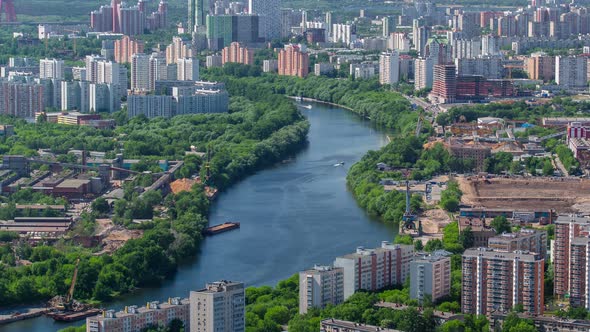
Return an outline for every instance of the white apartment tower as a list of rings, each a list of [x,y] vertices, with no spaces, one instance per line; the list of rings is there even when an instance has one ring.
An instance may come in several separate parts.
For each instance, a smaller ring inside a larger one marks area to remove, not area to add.
[[[324,308],[328,304],[336,305],[344,301],[343,278],[343,269],[329,266],[320,266],[316,265],[311,269],[299,273],[299,313],[303,314],[307,313],[308,309],[312,307]]]
[[[64,64],[63,60],[51,59],[40,59],[40,70],[39,74],[41,79],[64,79]]]
[[[239,282],[221,281],[207,284],[205,289],[190,292],[190,322],[191,332],[215,332],[219,331],[236,332],[241,332],[245,331],[245,295],[244,284]]]
[[[334,267],[343,268],[344,286],[344,298],[345,300],[354,294],[357,290],[378,290],[392,285],[403,284],[409,276],[410,270],[410,263],[413,259],[414,249],[412,245],[393,245],[386,241],[383,241],[381,247],[374,249],[366,249],[360,246],[355,253],[335,258]]]
[[[177,59],[177,79],[183,81],[199,81],[199,60],[195,58],[185,58],[183,59]]]
[[[581,88],[588,87],[587,76],[587,58],[578,56],[557,56],[555,63],[555,77],[557,84],[566,88]]]
[[[143,54],[138,53],[132,56],[131,67],[131,89],[137,91],[150,91],[150,81],[149,68],[150,56]]]
[[[399,53],[395,51],[391,52],[385,52],[381,54],[380,59],[380,66],[379,79],[381,84],[395,84],[399,82],[400,74],[399,64],[400,62],[399,57]]]

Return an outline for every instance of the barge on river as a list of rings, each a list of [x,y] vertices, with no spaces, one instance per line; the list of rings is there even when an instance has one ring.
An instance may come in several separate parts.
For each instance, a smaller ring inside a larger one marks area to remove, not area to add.
[[[240,228],[240,223],[238,222],[227,222],[225,223],[213,226],[206,228],[203,232],[204,235],[214,235],[229,231],[235,229]]]

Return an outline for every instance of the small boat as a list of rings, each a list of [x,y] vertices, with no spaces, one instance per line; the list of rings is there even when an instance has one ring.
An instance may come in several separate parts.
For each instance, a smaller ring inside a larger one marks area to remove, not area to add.
[[[78,321],[91,316],[98,315],[102,310],[95,308],[87,308],[80,311],[62,311],[47,313],[46,315],[51,318],[52,318],[56,321],[67,322],[71,322]]]
[[[304,105],[303,107],[307,109],[312,109],[312,105]]]
[[[297,101],[300,102],[304,99],[300,96],[297,96],[293,98]]]
[[[213,235],[221,233],[238,228],[240,228],[240,223],[238,222],[227,222],[225,223],[209,227],[204,230],[203,229],[203,234],[206,235]]]
[[[346,163],[342,162],[339,162],[341,163],[337,163],[332,166],[336,167],[342,166]]]

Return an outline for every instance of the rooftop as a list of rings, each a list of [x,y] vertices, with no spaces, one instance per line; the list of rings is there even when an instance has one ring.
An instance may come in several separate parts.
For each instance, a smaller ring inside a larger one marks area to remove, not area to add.
[[[330,327],[338,329],[340,331],[368,332],[382,331],[385,332],[399,332],[399,330],[390,329],[374,326],[352,322],[334,319],[324,319],[321,323],[320,331],[326,331],[326,327]]]

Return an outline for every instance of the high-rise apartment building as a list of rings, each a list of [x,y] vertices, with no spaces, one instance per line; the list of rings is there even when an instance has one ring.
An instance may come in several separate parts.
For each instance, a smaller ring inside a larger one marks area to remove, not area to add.
[[[306,77],[309,72],[309,54],[303,49],[301,45],[294,45],[285,45],[284,49],[280,49],[278,57],[278,71],[279,75],[291,76]]]
[[[334,263],[334,267],[342,268],[344,280],[344,300],[353,295],[357,290],[366,290],[375,291],[389,286],[403,284],[410,274],[410,263],[413,258],[413,246],[409,245],[393,245],[386,241],[383,241],[381,247],[373,249],[366,249],[362,247],[357,248],[356,252],[345,256],[337,257]]]
[[[572,244],[576,238],[586,238],[590,232],[590,218],[581,216],[569,215],[560,215],[555,222],[555,239],[553,251],[554,257],[552,257],[554,265],[554,294],[561,298],[571,294],[570,279],[572,266],[576,269],[580,269],[581,265],[572,265]]]
[[[331,41],[332,39],[332,29],[333,25],[332,12],[328,11],[325,14],[325,18],[326,36],[326,40]]]
[[[110,5],[101,6],[99,10],[90,12],[90,23],[92,31],[101,32],[106,32],[121,33],[129,36],[134,35],[143,34],[145,29],[151,30],[151,31],[167,27],[167,5],[166,1],[160,1],[157,10],[150,14],[147,11],[145,0],[139,0],[137,4],[133,6],[119,0],[112,0]]]
[[[207,284],[204,289],[190,292],[190,300],[191,306],[190,321],[191,331],[204,332],[226,331],[239,332],[245,331],[245,292],[243,283],[226,281],[220,281]]]
[[[482,76],[488,79],[498,79],[502,78],[503,70],[502,59],[495,57],[479,57],[470,59],[466,58],[460,59],[456,59],[455,63],[457,70],[457,75],[461,77],[462,76],[474,76],[472,75]]]
[[[532,252],[540,254],[542,258],[546,258],[547,246],[547,233],[541,230],[525,229],[521,229],[519,232],[502,234],[488,239],[488,247],[502,251],[512,251],[519,250]]]
[[[41,59],[39,65],[39,77],[42,79],[64,79],[64,64],[63,60],[51,59]]]
[[[197,27],[204,27],[206,24],[206,18],[210,13],[212,7],[209,0],[188,0],[188,24],[190,31],[195,32],[197,31]]]
[[[314,307],[323,308],[328,304],[338,305],[344,301],[343,278],[343,269],[326,266],[320,266],[316,265],[312,269],[300,272],[299,275],[299,313],[303,314],[307,313],[308,309]]]
[[[570,244],[570,253],[569,257],[570,261],[569,292],[570,305],[576,307],[582,307],[590,311],[590,237],[575,237]]]
[[[537,80],[542,80],[546,83],[555,79],[555,57],[546,55],[542,53],[535,53],[525,60],[525,69],[530,79]]]
[[[227,47],[223,48],[222,53],[222,64],[229,63],[238,63],[250,65],[254,65],[254,50],[250,48],[243,46],[237,42],[233,42]]]
[[[432,96],[437,99],[438,102],[443,103],[452,103],[455,101],[457,93],[457,82],[455,70],[455,65],[451,64],[442,64],[440,65],[434,65],[433,76],[433,83]]]
[[[98,81],[98,63],[104,61],[106,61],[106,58],[96,55],[89,55],[85,57],[86,73],[86,80],[95,83]]]
[[[131,69],[131,89],[137,91],[150,91],[151,88],[150,83],[149,67],[150,61],[150,56],[142,53],[139,53],[132,56]]]
[[[174,36],[171,44],[167,46],[166,51],[166,61],[168,64],[172,64],[176,63],[177,59],[186,58],[193,58],[193,51],[191,46],[189,42],[185,41],[180,37],[176,36],[175,38]]]
[[[348,46],[356,40],[356,26],[352,24],[333,24],[331,34],[332,32],[332,42],[337,43],[341,43]]]
[[[432,88],[433,82],[434,62],[432,58],[428,57],[426,58],[419,58],[414,60],[415,69],[414,73],[415,79],[415,90],[421,90],[427,88]]]
[[[151,92],[155,90],[155,85],[157,81],[173,79],[168,74],[168,68],[171,66],[177,66],[174,64],[167,65],[165,57],[157,53],[153,53],[149,58],[149,77],[148,79]],[[173,78],[176,79],[176,73]]]
[[[380,64],[379,73],[379,80],[381,84],[390,84],[390,85],[398,83],[400,79],[400,62],[399,53],[395,51],[391,52],[385,52],[380,55],[380,59],[379,66]]]
[[[247,12],[251,15],[256,14],[259,16],[259,36],[265,40],[270,41],[281,37],[281,0],[249,0],[248,5],[249,11]]]
[[[148,302],[146,306],[139,307],[134,305],[126,307],[123,311],[117,312],[113,310],[106,310],[103,315],[90,317],[86,319],[86,332],[93,332],[130,331],[140,331],[155,326],[168,326],[173,320],[177,319],[183,322],[186,330],[190,322],[190,302],[188,299],[172,298],[165,303],[161,303],[157,301]]]
[[[89,113],[90,109],[89,96],[90,83],[86,81],[75,81],[71,82],[61,81],[61,106],[62,111],[77,110],[82,113]]]
[[[435,302],[444,297],[450,295],[451,283],[451,261],[450,257],[451,253],[442,251],[436,251],[431,255],[419,257],[413,260],[410,264],[410,298],[419,300],[421,304],[427,294],[431,297],[431,301]]]
[[[587,73],[587,58],[582,56],[556,56],[555,61],[555,79],[558,85],[562,86],[567,89],[572,88],[588,88]]]
[[[391,33],[395,30],[395,21],[393,16],[386,16],[382,18],[382,37],[387,38],[388,38]]]
[[[131,57],[135,54],[144,52],[144,42],[140,40],[137,40],[128,36],[124,36],[119,40],[114,41],[114,61],[118,63],[131,63]]]
[[[177,64],[177,80],[184,81],[199,81],[199,60],[195,58],[186,58],[184,59],[178,59]]]
[[[22,118],[35,119],[35,113],[44,111],[45,107],[44,102],[44,95],[43,86],[39,84],[30,83],[8,82],[4,81],[0,83],[0,114],[9,115]]]
[[[520,304],[525,312],[535,315],[542,315],[544,310],[544,260],[539,254],[522,251],[506,252],[485,248],[467,249],[462,256],[462,289],[461,300],[462,312],[479,315],[489,315],[493,313],[505,313]]]

